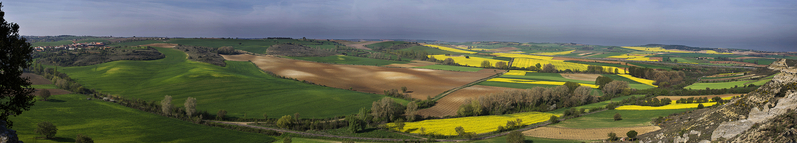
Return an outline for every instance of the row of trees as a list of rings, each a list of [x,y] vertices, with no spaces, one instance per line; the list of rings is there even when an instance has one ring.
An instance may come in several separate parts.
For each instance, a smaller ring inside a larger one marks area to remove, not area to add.
[[[658,71],[647,67],[643,68],[640,68],[632,66],[628,68],[629,74],[635,77],[650,79],[656,81],[654,84],[656,84],[660,87],[668,87],[679,84],[685,80],[686,74],[682,71]]]
[[[576,83],[570,86],[564,85],[550,88],[536,87],[524,90],[508,90],[500,93],[496,93],[481,97],[467,100],[460,107],[458,111],[458,116],[498,115],[510,113],[514,113],[524,111],[548,111],[563,107],[571,107],[596,102],[598,99],[590,87],[581,86]],[[573,85],[579,85],[574,87]]]

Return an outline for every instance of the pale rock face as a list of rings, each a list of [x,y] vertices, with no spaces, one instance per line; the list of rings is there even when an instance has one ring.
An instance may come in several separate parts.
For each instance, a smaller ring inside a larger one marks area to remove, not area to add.
[[[15,130],[13,130],[6,128],[6,122],[4,121],[0,121],[0,143],[22,143],[22,141],[19,141]]]

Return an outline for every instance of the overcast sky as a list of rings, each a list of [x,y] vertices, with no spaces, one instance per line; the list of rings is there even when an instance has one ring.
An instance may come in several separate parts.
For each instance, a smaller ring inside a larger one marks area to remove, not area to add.
[[[331,1],[324,0],[312,1],[294,0],[288,1],[235,0],[13,0],[5,0],[2,10],[6,12],[6,20],[20,24],[22,35],[160,36],[177,37],[274,37],[281,36],[298,38],[302,37],[322,39],[418,39],[455,41],[569,42],[589,44],[627,46],[655,43],[664,44],[676,44],[705,47],[754,49],[776,51],[797,51],[797,0],[776,1],[752,0],[731,1],[727,0],[660,0],[656,1],[614,0],[484,1],[472,1],[454,0],[449,1],[359,0]]]

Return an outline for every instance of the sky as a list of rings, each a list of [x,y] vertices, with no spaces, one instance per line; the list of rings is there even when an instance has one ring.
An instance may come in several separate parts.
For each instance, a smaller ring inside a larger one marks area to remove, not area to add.
[[[731,48],[776,51],[797,51],[797,1],[793,0],[547,0],[543,1],[527,0],[522,1],[504,0],[483,1],[463,0],[444,0],[438,1],[418,0],[295,0],[273,1],[251,0],[24,0],[7,1],[2,2],[6,20],[20,24],[20,35],[80,35],[125,37],[138,36],[179,37],[237,37],[246,38],[285,37],[323,39],[418,39],[462,42],[474,41],[554,42],[622,46],[629,46],[649,44],[670,44],[717,48]]]

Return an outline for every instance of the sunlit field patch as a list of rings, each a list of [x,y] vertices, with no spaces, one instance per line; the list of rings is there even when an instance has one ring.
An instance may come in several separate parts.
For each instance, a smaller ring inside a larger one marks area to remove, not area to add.
[[[617,74],[623,77],[627,78],[640,83],[655,87],[659,87],[655,85],[652,84],[655,82],[655,81],[647,79],[640,78],[634,77],[630,75],[626,74]]]
[[[660,106],[656,107],[652,106],[629,105],[626,105],[615,108],[615,110],[661,110],[680,109],[697,108],[698,104],[703,104],[704,107],[714,106],[717,102],[696,103],[685,103],[677,104],[675,99],[668,105]],[[733,98],[734,97],[726,97],[721,99],[725,100],[729,100]]]
[[[616,58],[629,60],[638,61],[657,61],[659,60],[650,59],[649,57],[645,57],[650,55],[646,54],[638,55],[627,54],[623,54],[625,55],[611,56],[607,57],[610,58]]]
[[[455,128],[461,126],[464,128],[465,132],[473,132],[478,134],[492,132],[497,130],[499,126],[506,126],[508,121],[515,121],[518,119],[522,120],[522,125],[527,125],[546,121],[550,119],[550,116],[560,116],[551,113],[533,112],[525,112],[527,113],[522,113],[502,115],[492,115],[486,116],[464,117],[460,118],[438,119],[427,120],[416,122],[407,122],[401,131],[404,132],[409,131],[410,133],[421,134],[421,128],[424,128],[424,134],[453,135],[457,135]],[[394,123],[388,123],[387,126],[396,130]]]
[[[515,70],[510,70],[510,71],[504,74],[505,75],[518,75],[522,76],[526,75],[527,72],[534,72],[536,71],[531,71]]]

